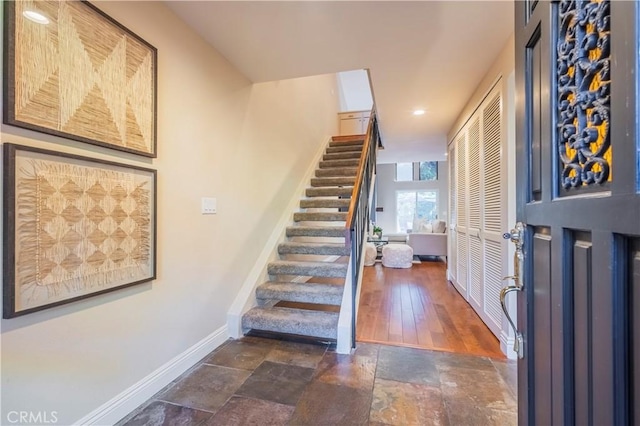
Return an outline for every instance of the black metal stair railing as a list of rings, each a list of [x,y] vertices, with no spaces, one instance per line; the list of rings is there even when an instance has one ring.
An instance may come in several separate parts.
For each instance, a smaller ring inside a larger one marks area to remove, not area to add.
[[[356,304],[358,285],[360,278],[360,266],[363,259],[362,254],[369,224],[370,214],[370,196],[373,177],[375,173],[377,148],[380,144],[380,137],[378,129],[375,106],[371,113],[364,142],[350,204],[345,227],[345,240],[351,251],[352,285],[352,339],[351,346],[355,349],[356,337],[356,316],[357,308]]]

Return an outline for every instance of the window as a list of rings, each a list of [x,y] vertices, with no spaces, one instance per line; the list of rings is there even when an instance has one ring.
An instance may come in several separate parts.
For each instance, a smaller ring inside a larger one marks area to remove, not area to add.
[[[413,163],[396,163],[396,181],[413,181]]]
[[[426,162],[418,162],[396,163],[396,181],[413,181],[417,180],[424,181],[434,181],[438,179],[438,161],[428,161]]]
[[[421,190],[417,191],[396,191],[396,204],[397,228],[398,232],[405,232],[409,229],[413,229],[413,223],[415,218],[430,220],[437,219],[438,207],[438,190]]]
[[[438,180],[438,165],[437,161],[432,161],[428,162],[419,162],[419,180],[423,181],[426,180]]]

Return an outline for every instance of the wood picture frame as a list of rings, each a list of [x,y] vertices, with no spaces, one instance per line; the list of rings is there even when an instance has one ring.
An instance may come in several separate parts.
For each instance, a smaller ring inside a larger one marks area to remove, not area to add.
[[[11,318],[153,280],[156,276],[156,170],[30,147],[6,143],[4,147],[4,213],[3,318]]]
[[[157,155],[157,49],[87,1],[70,0],[66,1],[4,1],[4,123],[44,133],[153,158]]]

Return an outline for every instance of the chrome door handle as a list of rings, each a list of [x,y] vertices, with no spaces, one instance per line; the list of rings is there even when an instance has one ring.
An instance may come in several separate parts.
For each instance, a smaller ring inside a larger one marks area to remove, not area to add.
[[[513,229],[507,233],[503,234],[503,238],[511,240],[516,246],[516,250],[513,261],[514,275],[504,277],[503,280],[513,280],[514,284],[503,288],[500,293],[500,301],[502,309],[507,319],[515,334],[515,339],[513,349],[520,360],[524,357],[524,341],[522,333],[519,332],[508,311],[506,305],[506,297],[508,293],[516,291],[523,291],[524,286],[523,277],[523,271],[522,267],[524,260],[524,253],[523,249],[524,243],[524,232],[525,226],[519,221]]]
[[[522,291],[522,287],[516,286],[511,285],[503,288],[500,293],[500,302],[504,313],[509,323],[514,331],[515,337],[513,349],[517,354],[518,358],[522,359],[524,356],[524,343],[522,333],[519,332],[510,315],[506,306],[505,300],[508,293],[515,291]],[[515,277],[505,277],[505,279],[511,279]]]

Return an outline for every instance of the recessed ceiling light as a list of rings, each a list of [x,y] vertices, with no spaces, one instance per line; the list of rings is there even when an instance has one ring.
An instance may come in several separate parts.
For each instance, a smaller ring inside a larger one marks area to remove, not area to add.
[[[40,24],[45,25],[50,23],[50,20],[43,14],[39,12],[30,10],[27,10],[23,11],[23,16],[29,20],[36,23]]]
[[[421,109],[416,109],[418,110],[414,110],[413,115],[423,115],[425,114],[425,110]]]

